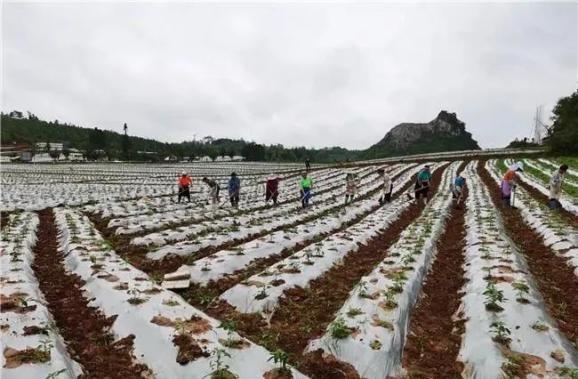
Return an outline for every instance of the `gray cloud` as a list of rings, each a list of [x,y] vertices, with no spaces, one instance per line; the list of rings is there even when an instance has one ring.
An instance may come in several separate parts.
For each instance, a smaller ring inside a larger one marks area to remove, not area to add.
[[[175,141],[208,135],[296,145],[365,148],[380,139],[391,127],[401,122],[429,121],[442,109],[454,110],[484,147],[504,146],[511,139],[529,134],[535,107],[541,103],[547,111],[561,98],[577,88],[578,36],[577,3],[398,4],[220,4],[198,3],[5,3],[3,10],[3,110],[31,110],[40,117],[117,130],[127,121],[131,134]]]

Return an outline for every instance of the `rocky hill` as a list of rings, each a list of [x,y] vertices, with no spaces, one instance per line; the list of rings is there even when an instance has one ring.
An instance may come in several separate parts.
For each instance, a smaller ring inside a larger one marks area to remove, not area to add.
[[[403,123],[396,126],[387,133],[384,138],[367,150],[365,154],[367,158],[374,158],[401,155],[427,153],[448,151],[480,149],[479,145],[472,137],[471,133],[467,132],[465,127],[465,123],[459,120],[455,113],[450,113],[446,111],[441,111],[435,119],[426,123]]]

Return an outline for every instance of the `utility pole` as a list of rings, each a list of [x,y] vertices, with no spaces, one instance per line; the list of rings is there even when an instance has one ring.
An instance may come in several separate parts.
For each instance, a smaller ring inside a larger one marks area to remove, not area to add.
[[[547,129],[546,125],[542,122],[542,107],[541,105],[536,108],[536,113],[534,119],[533,132],[534,138],[533,136],[534,142],[534,143],[538,144],[542,144],[543,140],[545,134]]]
[[[124,123],[123,128],[124,134],[122,138],[122,142],[123,158],[126,161],[130,160],[129,153],[130,144],[127,132],[128,131],[128,127],[126,123]]]

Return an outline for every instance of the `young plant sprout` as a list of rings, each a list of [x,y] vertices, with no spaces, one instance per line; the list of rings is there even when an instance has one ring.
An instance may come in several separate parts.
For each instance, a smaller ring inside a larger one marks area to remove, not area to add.
[[[500,321],[495,321],[497,322],[494,322],[490,325],[491,331],[494,335],[493,340],[504,345],[508,345],[511,340],[510,336],[511,332],[505,325],[504,322]]]
[[[335,339],[344,339],[348,337],[351,333],[351,329],[347,326],[343,318],[339,317],[333,321],[330,325],[329,329],[331,337]]]
[[[512,282],[512,287],[516,290],[517,296],[516,300],[521,303],[527,304],[529,301],[526,296],[529,294],[529,289],[530,289],[528,285],[522,282],[514,282],[513,284]]]
[[[234,379],[238,378],[238,376],[229,371],[229,365],[225,363],[225,358],[231,358],[231,356],[225,349],[219,348],[215,348],[212,352],[212,359],[209,363],[211,368],[213,371],[211,374],[211,379]]]
[[[287,353],[282,350],[278,349],[276,351],[272,352],[270,357],[267,361],[272,361],[279,366],[276,370],[281,373],[290,373],[290,369],[287,366],[288,359],[289,357]]]
[[[497,289],[494,283],[488,282],[486,289],[483,293],[486,297],[486,303],[485,301],[486,309],[489,311],[495,312],[499,312],[504,309],[498,304],[504,301],[503,291]]]

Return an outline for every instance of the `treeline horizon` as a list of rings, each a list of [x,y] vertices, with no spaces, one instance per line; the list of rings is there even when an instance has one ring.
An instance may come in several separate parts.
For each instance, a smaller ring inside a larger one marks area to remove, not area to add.
[[[192,158],[207,156],[213,159],[219,156],[243,156],[246,160],[259,161],[296,162],[309,159],[313,162],[330,163],[357,159],[361,151],[347,149],[339,147],[323,148],[319,149],[302,147],[286,147],[281,144],[267,145],[241,139],[215,138],[208,136],[198,141],[168,142],[161,142],[154,139],[125,135],[116,131],[97,128],[87,128],[68,123],[62,123],[57,120],[53,121],[42,120],[29,111],[26,118],[22,112],[14,111],[7,114],[2,112],[1,117],[2,126],[1,135],[2,144],[19,143],[26,143],[34,147],[37,142],[67,142],[71,148],[75,148],[83,151],[88,159],[99,159],[106,158],[110,160],[153,161],[161,161],[166,157],[173,156],[180,160],[186,157]],[[10,117],[15,114],[20,118]]]

